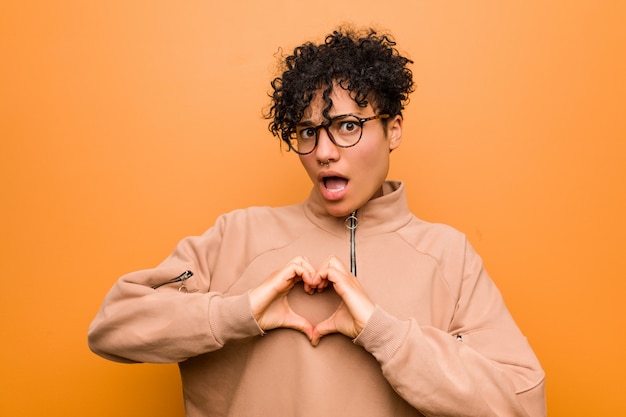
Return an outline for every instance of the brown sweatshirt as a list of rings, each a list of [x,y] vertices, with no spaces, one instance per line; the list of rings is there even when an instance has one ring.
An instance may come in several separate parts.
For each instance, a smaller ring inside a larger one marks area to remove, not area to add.
[[[545,416],[544,371],[508,311],[497,288],[484,270],[480,259],[463,235],[450,227],[421,221],[409,212],[402,183],[386,182],[387,193],[359,209],[355,243],[358,279],[378,307],[360,335],[354,341],[340,334],[326,335],[315,348],[302,333],[285,328],[263,333],[252,316],[247,293],[298,254],[307,257],[314,266],[333,254],[349,265],[350,235],[344,220],[326,215],[315,192],[302,204],[278,208],[254,207],[225,214],[202,236],[185,238],[159,267],[123,275],[110,291],[89,329],[89,348],[109,360],[128,362],[179,363],[187,416],[347,417],[458,416]],[[340,301],[332,289],[310,296],[297,285],[288,296],[292,308],[315,324],[333,313]],[[187,270],[194,274],[188,278],[180,277]]]

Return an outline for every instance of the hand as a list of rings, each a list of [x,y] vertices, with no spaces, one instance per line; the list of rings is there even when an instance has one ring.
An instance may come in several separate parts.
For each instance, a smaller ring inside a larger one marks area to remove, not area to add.
[[[318,268],[312,282],[318,283],[325,286],[332,281],[336,293],[342,298],[342,302],[332,316],[316,325],[313,329],[310,339],[313,346],[317,346],[321,338],[325,335],[339,332],[352,339],[358,336],[373,313],[375,306],[366,293],[355,276],[351,274],[341,261],[334,256],[330,256]]]
[[[260,285],[249,292],[249,296],[252,312],[262,330],[269,330],[277,328],[291,328],[302,332],[311,340],[313,336],[313,327],[310,322],[292,310],[288,302],[287,295],[297,282],[304,281],[304,289],[309,295],[322,290],[328,285],[327,281],[315,273],[315,270],[307,259],[303,257],[296,257],[281,269],[274,272]]]

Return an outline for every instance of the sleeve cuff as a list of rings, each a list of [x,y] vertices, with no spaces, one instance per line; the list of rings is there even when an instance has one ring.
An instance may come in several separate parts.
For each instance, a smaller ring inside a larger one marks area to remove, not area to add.
[[[397,318],[388,313],[379,306],[377,306],[366,325],[358,336],[354,339],[354,343],[361,346],[369,352],[382,364],[389,361],[394,355],[407,335],[410,325],[409,321],[404,321]]]
[[[263,333],[252,314],[247,292],[239,295],[225,297],[216,295],[210,300],[209,307],[209,323],[211,333],[217,342],[222,346],[228,342],[254,336],[262,335]]]

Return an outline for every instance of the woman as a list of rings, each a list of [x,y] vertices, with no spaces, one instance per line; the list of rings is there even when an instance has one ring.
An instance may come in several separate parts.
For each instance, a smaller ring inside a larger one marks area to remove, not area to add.
[[[273,92],[269,127],[299,158],[314,186],[306,202],[279,208],[257,207],[227,213],[201,236],[184,239],[160,266],[124,275],[110,291],[89,330],[90,348],[107,359],[124,362],[180,363],[187,416],[545,416],[544,374],[533,352],[504,305],[502,297],[483,268],[481,260],[461,233],[447,226],[426,223],[409,212],[402,183],[387,181],[389,154],[401,144],[403,122],[402,111],[413,88],[410,60],[399,54],[390,36],[371,30],[362,32],[340,29],[327,36],[322,44],[306,43],[285,58],[284,72],[272,82]]]

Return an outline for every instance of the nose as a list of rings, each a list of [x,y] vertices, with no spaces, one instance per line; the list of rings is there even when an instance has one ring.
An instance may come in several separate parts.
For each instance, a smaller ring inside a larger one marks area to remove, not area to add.
[[[339,150],[337,146],[331,139],[328,132],[325,128],[321,128],[318,132],[317,146],[315,150],[316,158],[320,161],[335,161],[339,159]]]

